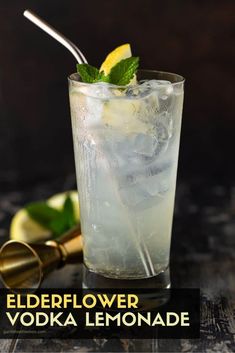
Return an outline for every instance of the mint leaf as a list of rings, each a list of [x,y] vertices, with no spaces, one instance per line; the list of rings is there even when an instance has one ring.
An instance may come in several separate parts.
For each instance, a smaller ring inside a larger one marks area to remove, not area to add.
[[[76,221],[75,217],[74,208],[72,201],[69,195],[68,195],[65,200],[63,207],[63,214],[66,220],[66,222],[68,229],[71,228],[76,225]]]
[[[49,206],[48,206],[46,202],[36,202],[30,204],[26,206],[26,210],[31,218],[38,223],[47,228],[51,230],[50,225],[52,221],[56,218],[60,216],[60,211],[57,210]]]
[[[100,71],[102,72],[99,72],[99,74],[97,78],[97,81],[95,82],[104,82],[108,83],[110,82],[110,78],[109,75],[105,75],[104,71]]]
[[[52,220],[49,225],[49,229],[51,230],[53,234],[53,238],[55,238],[61,235],[66,232],[66,231],[70,229],[70,227],[68,227],[67,220],[64,214],[61,212],[59,216]]]
[[[68,230],[75,226],[77,223],[75,217],[74,211],[74,207],[71,199],[69,195],[68,194],[64,202],[63,208],[59,215],[52,220],[49,225],[50,228],[53,233],[54,237],[54,238],[59,236],[66,232]]]
[[[98,78],[100,73],[98,69],[88,64],[77,64],[77,70],[83,82],[89,83],[93,83],[96,82],[97,78]]]
[[[81,78],[82,82],[89,83],[105,82],[117,85],[126,85],[130,82],[137,70],[139,65],[139,57],[129,57],[131,58],[124,59],[117,63],[111,70],[109,75],[105,75],[103,71],[101,72],[95,67],[88,64],[77,64],[77,70]]]
[[[52,232],[54,238],[55,238],[61,235],[77,224],[75,216],[74,207],[71,199],[68,194],[64,202],[63,208],[61,211],[53,208],[49,206],[46,202],[38,202],[32,203],[26,206],[26,210],[30,217],[30,218]]]
[[[83,82],[88,83],[105,82],[109,82],[109,76],[106,76],[103,71],[101,72],[96,68],[88,64],[77,64],[77,70]]]
[[[117,63],[111,70],[109,75],[110,77],[110,83],[118,85],[126,85],[130,82],[137,70],[139,65],[139,57],[129,57],[131,58],[124,59]]]

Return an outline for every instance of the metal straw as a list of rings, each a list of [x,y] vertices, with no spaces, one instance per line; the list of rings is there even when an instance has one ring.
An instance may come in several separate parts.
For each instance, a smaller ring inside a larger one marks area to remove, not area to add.
[[[45,21],[43,20],[30,10],[24,10],[24,16],[51,36],[58,41],[68,49],[74,56],[79,63],[88,63],[85,57],[75,44],[74,44]],[[156,274],[154,268],[151,257],[144,241],[141,242],[142,244],[139,243],[136,236],[135,237],[135,232],[130,222],[128,220],[128,224],[130,228],[130,233],[132,237],[134,242],[136,241],[137,251],[140,257],[145,271],[148,276],[153,276]],[[110,173],[110,179],[114,180],[111,171]],[[117,195],[121,202],[120,196],[117,190]]]
[[[69,50],[73,55],[79,64],[86,63],[88,62],[82,52],[78,49],[78,47],[63,35],[42,19],[33,12],[30,10],[25,10],[23,14],[23,15],[37,26],[47,33],[59,42]]]

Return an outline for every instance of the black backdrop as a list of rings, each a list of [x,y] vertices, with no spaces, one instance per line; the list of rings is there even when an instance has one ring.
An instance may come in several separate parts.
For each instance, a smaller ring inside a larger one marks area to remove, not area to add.
[[[179,169],[179,178],[183,180],[191,177],[208,178],[222,182],[235,177],[234,154],[235,124],[234,116],[235,108],[235,93],[233,87],[235,53],[233,15],[235,11],[235,2],[227,0],[220,1],[178,0],[128,0],[124,1],[110,0],[44,0],[36,1],[16,0],[0,1],[0,186],[6,188],[22,187],[45,179],[50,180],[60,175],[62,177],[74,172],[74,162],[67,88],[67,75],[75,70],[75,61],[69,52],[22,16],[23,9],[30,8],[79,45],[91,64],[99,65],[106,54],[116,46],[126,42],[131,42],[133,54],[140,56],[142,68],[165,70],[179,73],[186,77],[185,99]]]

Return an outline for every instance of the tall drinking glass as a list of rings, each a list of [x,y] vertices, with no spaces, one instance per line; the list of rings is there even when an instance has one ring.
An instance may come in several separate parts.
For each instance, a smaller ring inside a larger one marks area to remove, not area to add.
[[[89,270],[105,277],[123,279],[141,279],[168,274],[169,258],[179,146],[183,100],[183,91],[184,81],[183,77],[170,73],[144,70],[137,73],[138,84],[131,86],[117,86],[105,83],[88,84],[81,82],[78,74],[72,74],[69,78],[69,89],[76,171],[80,205],[84,252],[84,261]],[[168,275],[164,287],[171,285]]]

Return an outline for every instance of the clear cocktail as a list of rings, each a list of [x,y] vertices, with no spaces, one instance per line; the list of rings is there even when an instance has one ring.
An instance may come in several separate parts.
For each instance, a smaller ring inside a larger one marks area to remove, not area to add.
[[[121,87],[101,82],[92,84],[80,82],[79,74],[72,74],[69,79],[70,100],[76,168],[81,214],[81,224],[84,243],[84,262],[90,270],[107,277],[127,279],[137,279],[155,276],[167,269],[169,262],[169,258],[177,167],[183,99],[183,89],[184,79],[178,75],[154,71],[138,71],[138,85]]]

